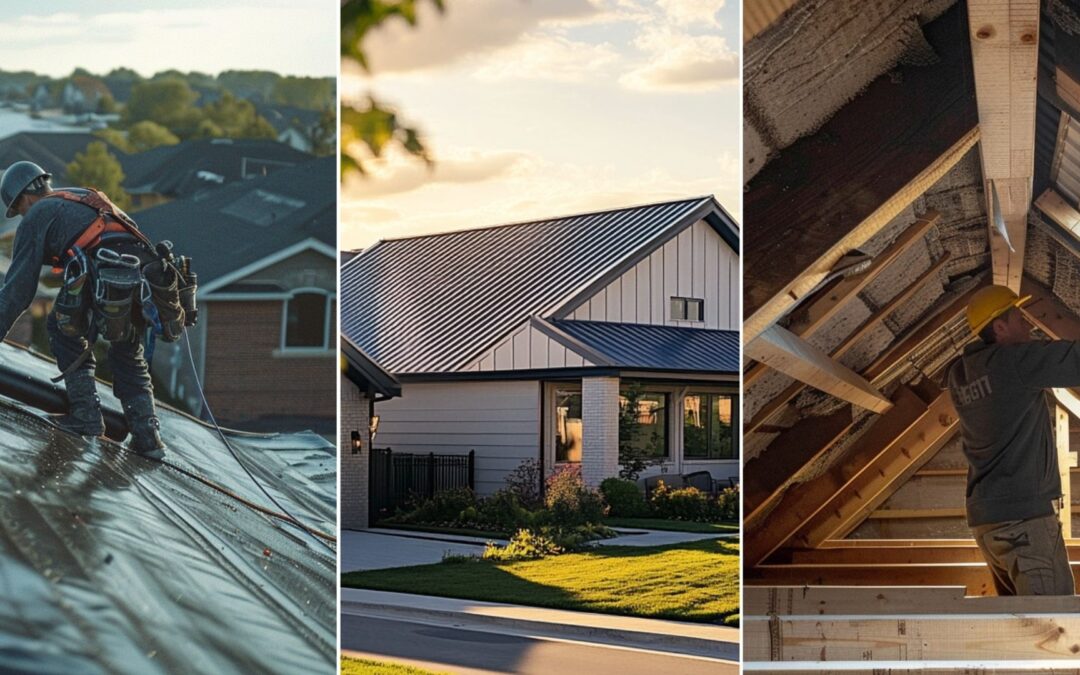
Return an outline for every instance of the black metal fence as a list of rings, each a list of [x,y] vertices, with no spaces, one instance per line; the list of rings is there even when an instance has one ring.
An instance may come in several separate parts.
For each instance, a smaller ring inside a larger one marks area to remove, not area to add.
[[[415,498],[429,498],[438,492],[450,489],[475,487],[475,451],[470,451],[467,455],[430,453],[426,454],[394,453],[391,449],[372,449],[369,476],[370,510],[372,523],[394,514],[396,510]]]

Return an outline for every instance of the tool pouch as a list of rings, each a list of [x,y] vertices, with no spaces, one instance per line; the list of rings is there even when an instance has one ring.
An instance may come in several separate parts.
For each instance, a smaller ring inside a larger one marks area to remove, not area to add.
[[[88,299],[90,285],[89,280],[89,265],[84,252],[80,249],[75,249],[72,256],[65,267],[62,285],[57,295],[53,308],[58,328],[62,334],[72,337],[87,336],[90,326],[90,306]]]
[[[180,339],[185,325],[185,312],[181,302],[179,286],[180,274],[173,265],[158,258],[144,266],[143,270],[150,292],[149,302],[152,302],[157,311],[157,318],[160,323],[161,333],[159,337],[166,342],[174,342]],[[143,307],[144,315],[147,307]]]
[[[180,257],[179,262],[179,293],[180,303],[184,311],[185,326],[192,327],[197,324],[198,314],[196,295],[198,286],[197,281],[197,274],[191,271],[191,257]]]
[[[131,255],[121,255],[112,250],[99,248],[96,255],[96,275],[93,298],[98,332],[103,339],[112,342],[131,340],[135,333],[133,318],[134,305],[142,282],[139,259]]]

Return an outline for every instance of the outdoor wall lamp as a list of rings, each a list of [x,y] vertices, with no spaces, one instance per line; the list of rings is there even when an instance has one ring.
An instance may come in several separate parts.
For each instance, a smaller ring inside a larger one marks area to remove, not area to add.
[[[362,447],[362,444],[360,434],[356,429],[351,432],[351,437],[352,453],[355,454],[359,453]]]

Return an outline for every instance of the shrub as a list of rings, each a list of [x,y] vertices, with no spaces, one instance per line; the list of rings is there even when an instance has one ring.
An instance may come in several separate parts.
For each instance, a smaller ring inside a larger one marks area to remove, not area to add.
[[[691,487],[672,489],[662,482],[653,490],[650,501],[654,514],[661,518],[686,521],[709,521],[712,509],[709,496],[705,493],[695,488]]]
[[[544,556],[562,553],[563,549],[547,534],[521,528],[504,548],[489,542],[482,556],[485,560],[508,561],[543,558]]]
[[[715,503],[716,515],[717,520],[724,520],[737,521],[739,514],[740,495],[738,487],[730,487],[725,489],[718,495]]]
[[[616,517],[644,517],[649,515],[649,507],[644,498],[644,494],[635,481],[613,477],[604,480],[600,486],[600,490],[609,508],[609,515]]]
[[[532,515],[521,503],[517,495],[509,489],[503,489],[486,498],[480,500],[476,522],[481,525],[503,532],[511,532],[523,527],[528,527],[533,521]]]
[[[604,503],[598,492],[586,486],[581,476],[580,465],[565,465],[557,468],[547,481],[545,495],[545,506],[549,513],[550,522],[555,526],[567,528],[592,523],[599,523],[604,515]]]
[[[536,509],[543,506],[542,483],[542,465],[537,459],[530,459],[524,461],[508,475],[506,479],[507,489],[516,495],[521,505],[528,509]]]
[[[466,510],[476,506],[476,499],[473,491],[467,488],[461,488],[438,492],[431,498],[413,502],[410,510],[399,513],[395,519],[405,523],[449,523],[459,521]]]

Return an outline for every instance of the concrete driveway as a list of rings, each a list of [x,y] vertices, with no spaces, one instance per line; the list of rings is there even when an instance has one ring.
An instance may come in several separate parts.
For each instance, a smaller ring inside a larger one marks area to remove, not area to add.
[[[425,536],[421,533],[400,534],[387,530],[365,530],[361,531],[343,531],[341,537],[341,566],[342,572],[420,565],[440,562],[445,554],[482,555],[486,543],[483,539],[442,535]]]

